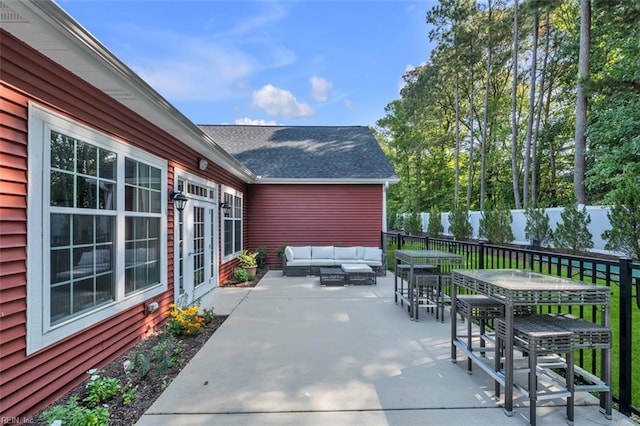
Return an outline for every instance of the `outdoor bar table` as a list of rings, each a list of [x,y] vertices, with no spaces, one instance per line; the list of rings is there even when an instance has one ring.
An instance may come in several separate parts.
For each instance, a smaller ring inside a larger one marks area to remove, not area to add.
[[[506,329],[504,363],[503,371],[498,371],[474,353],[467,350],[467,343],[458,338],[456,321],[452,320],[451,333],[452,338],[451,355],[452,362],[456,362],[456,348],[460,349],[486,372],[505,388],[505,413],[512,417],[514,377],[513,333],[514,313],[518,307],[535,306],[599,306],[601,310],[602,326],[610,328],[609,302],[610,292],[609,288],[523,270],[495,269],[480,269],[478,270],[453,270],[453,280],[451,288],[451,296],[452,300],[451,317],[456,319],[456,301],[457,287],[465,288],[490,297],[504,304]],[[601,380],[609,386],[611,382],[611,349],[603,349],[601,363]],[[601,392],[600,405],[608,417],[611,413],[612,405],[611,391],[604,396]]]
[[[464,264],[464,256],[437,250],[403,250],[395,251],[395,277],[394,286],[395,302],[398,303],[398,299],[407,303],[411,320],[418,320],[417,312],[418,306],[413,293],[416,275],[419,271],[423,271],[435,269],[436,273],[445,267]],[[407,295],[404,294],[402,287],[398,290],[398,272],[402,265],[406,265],[409,267]]]

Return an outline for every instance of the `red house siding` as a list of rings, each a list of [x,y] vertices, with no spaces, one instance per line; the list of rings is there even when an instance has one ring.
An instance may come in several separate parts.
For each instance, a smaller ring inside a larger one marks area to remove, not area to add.
[[[323,185],[301,184],[268,185],[250,185],[247,222],[250,248],[255,249],[260,246],[266,246],[268,250],[268,264],[275,267],[281,266],[280,261],[276,256],[277,249],[283,244],[294,245],[338,245],[347,246],[358,245],[379,247],[382,227],[383,203],[383,186],[374,184],[362,185]]]
[[[145,305],[149,300],[30,355],[26,355],[27,288],[26,277],[27,267],[43,267],[39,259],[27,259],[27,190],[38,190],[27,183],[28,101],[34,101],[71,118],[170,161],[168,167],[169,188],[172,187],[174,166],[247,193],[247,185],[229,172],[213,164],[203,173],[196,168],[200,155],[124,106],[32,49],[6,32],[0,29],[0,61],[2,65],[0,103],[0,235],[0,417],[19,417],[33,415],[85,379],[87,369],[101,367],[135,344],[140,338],[155,330],[165,319],[162,314],[173,300],[173,244],[168,244],[168,290],[155,298],[162,308],[150,315],[144,316]],[[169,205],[168,232],[173,236],[173,207]]]

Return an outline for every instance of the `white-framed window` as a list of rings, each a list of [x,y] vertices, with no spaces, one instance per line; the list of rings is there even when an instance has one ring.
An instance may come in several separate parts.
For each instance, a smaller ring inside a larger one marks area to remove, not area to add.
[[[27,354],[32,353],[167,290],[167,244],[161,233],[166,228],[167,183],[167,161],[152,155],[34,104],[29,104],[29,169],[27,266]]]
[[[229,207],[223,211],[223,231],[222,233],[223,257],[228,258],[242,250],[243,232],[242,225],[243,199],[242,194],[232,190],[223,188],[223,201]]]

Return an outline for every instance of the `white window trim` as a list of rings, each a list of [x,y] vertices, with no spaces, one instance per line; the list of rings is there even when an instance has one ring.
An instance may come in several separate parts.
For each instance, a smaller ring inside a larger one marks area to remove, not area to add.
[[[125,297],[124,292],[124,190],[124,176],[123,157],[128,156],[132,159],[144,162],[161,169],[162,190],[161,211],[161,229],[167,229],[167,191],[168,161],[129,145],[123,142],[36,104],[29,102],[28,147],[28,179],[29,183],[27,213],[27,353],[29,355],[162,293],[167,291],[167,238],[160,238],[160,284],[139,291]],[[115,151],[119,155],[118,174],[119,189],[116,214],[118,218],[114,244],[118,255],[116,259],[114,301],[74,317],[53,326],[49,325],[49,316],[50,256],[49,252],[50,232],[48,227],[50,208],[48,204],[49,196],[48,176],[49,166],[49,150],[46,146],[50,136],[46,133],[51,128],[95,145]]]
[[[225,240],[224,223],[226,219],[222,213],[220,214],[221,220],[221,245],[220,249],[221,251],[222,263],[225,263],[238,257],[239,254],[244,247],[244,220],[245,222],[244,213],[244,205],[245,201],[244,198],[243,193],[232,188],[224,186],[221,186],[220,195],[220,201],[224,201],[225,197],[225,193],[241,199],[242,201],[242,215],[240,219],[241,225],[241,245],[240,249],[228,255],[224,255]]]

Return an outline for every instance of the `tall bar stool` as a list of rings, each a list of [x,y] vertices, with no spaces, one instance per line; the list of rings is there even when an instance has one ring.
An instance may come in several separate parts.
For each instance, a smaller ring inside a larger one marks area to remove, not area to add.
[[[536,408],[537,400],[559,398],[567,398],[567,418],[569,424],[573,424],[574,416],[574,364],[573,360],[574,340],[574,333],[557,325],[541,323],[533,316],[514,316],[514,346],[528,355],[528,368],[529,372],[528,389],[519,389],[528,395],[530,403],[530,417],[529,421],[532,426],[536,426]],[[559,368],[565,370],[565,374],[563,388],[555,390],[538,391],[538,371],[547,368]],[[503,318],[497,318],[495,322],[496,340],[496,366],[498,366],[500,357],[500,348],[507,350],[513,350],[513,348],[503,348],[506,335],[506,324]],[[538,357],[548,355],[560,355],[565,355],[564,360],[542,360]]]
[[[418,319],[418,308],[426,308],[428,312],[434,313],[435,311],[436,321],[440,316],[440,309],[441,305],[440,301],[441,293],[441,282],[438,275],[426,270],[422,270],[416,274],[414,271],[414,294],[416,309],[415,318]]]
[[[471,351],[478,350],[482,356],[487,349],[486,342],[487,344],[486,328],[487,322],[499,317],[504,316],[504,305],[484,295],[461,295],[456,297],[456,312],[461,316],[463,320],[466,319],[467,331],[467,349]],[[470,375],[472,372],[472,361],[469,356],[467,359],[467,370]],[[477,335],[472,333],[472,326],[475,321],[479,326],[479,331]],[[479,346],[473,347],[474,338],[478,340]]]
[[[597,377],[583,370],[579,369],[580,373],[576,372],[576,375],[580,375],[588,383],[581,385],[575,385],[575,392],[598,392],[600,397],[600,405],[605,414],[608,419],[612,419],[612,396],[610,384],[611,358],[612,333],[610,328],[579,318],[567,313],[548,313],[550,314],[536,316],[531,319],[544,324],[553,324],[574,333],[574,349],[600,349],[602,358],[601,361],[601,377]]]

